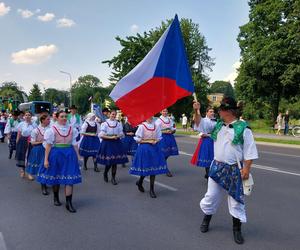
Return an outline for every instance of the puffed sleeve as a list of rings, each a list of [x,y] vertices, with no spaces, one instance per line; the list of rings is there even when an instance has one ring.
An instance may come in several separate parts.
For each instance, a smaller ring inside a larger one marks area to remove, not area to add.
[[[162,136],[161,127],[157,127],[156,130],[156,136],[157,138],[155,139],[160,140],[162,139]]]
[[[31,142],[36,142],[37,135],[38,133],[37,128],[36,128],[32,130],[30,138],[31,140]]]
[[[156,118],[155,124],[156,126],[161,128],[162,124],[162,121],[158,118],[157,120]]]
[[[85,133],[88,126],[87,122],[84,122],[82,126],[81,125],[81,129],[80,133]]]
[[[52,128],[48,129],[45,131],[44,137],[44,140],[45,144],[52,144],[50,145],[54,144],[55,137],[54,132]]]
[[[142,125],[139,125],[135,134],[134,138],[136,142],[140,142],[142,140],[143,136],[143,130]]]
[[[4,134],[9,134],[11,131],[11,127],[9,119],[8,122],[7,122],[4,130]]]
[[[244,160],[251,160],[258,159],[258,154],[254,138],[251,130],[247,128],[244,130],[243,137],[244,141],[243,150],[243,156]]]
[[[20,122],[17,127],[18,132],[22,132],[22,129],[24,122]]]
[[[107,133],[107,126],[106,122],[103,122],[100,127],[100,131],[99,135],[100,137],[106,135]]]
[[[78,145],[79,142],[76,140],[79,134],[79,131],[76,129],[72,129],[72,145]]]
[[[122,123],[120,122],[118,122],[118,136],[124,137],[122,136],[124,136]]]

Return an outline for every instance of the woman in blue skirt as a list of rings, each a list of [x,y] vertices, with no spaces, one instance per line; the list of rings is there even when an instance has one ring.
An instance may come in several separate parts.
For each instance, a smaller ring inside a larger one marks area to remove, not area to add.
[[[123,164],[128,162],[128,159],[120,138],[123,137],[123,127],[121,123],[116,120],[116,111],[112,110],[110,114],[110,118],[101,124],[101,130],[99,135],[102,140],[100,147],[99,153],[97,159],[98,163],[105,165],[104,177],[104,181],[108,183],[108,171],[111,169],[112,176],[111,181],[113,185],[117,185],[116,178],[115,180],[117,169],[117,164]]]
[[[25,168],[27,159],[30,153],[31,147],[30,142],[29,144],[30,138],[30,136],[32,131],[35,127],[31,120],[32,118],[31,112],[27,111],[24,115],[24,121],[19,124],[18,126],[18,130],[16,142],[16,159],[17,163],[16,164],[20,169],[20,174],[21,178],[25,178]]]
[[[46,131],[44,136],[45,152],[44,166],[39,171],[36,180],[42,184],[53,186],[54,200],[54,206],[61,206],[61,202],[59,200],[59,191],[60,185],[65,185],[66,208],[69,212],[73,213],[77,212],[72,203],[73,185],[76,184],[81,183],[81,175],[79,167],[79,162],[80,158],[78,150],[78,146],[76,140],[78,133],[77,129],[73,129],[72,126],[67,124],[67,115],[65,111],[59,111],[57,114],[57,123],[48,129]]]
[[[165,109],[161,111],[161,115],[156,121],[156,125],[161,128],[162,134],[162,138],[160,142],[159,141],[159,145],[165,157],[166,161],[171,156],[179,155],[178,148],[174,135],[176,131],[176,129],[174,125],[174,122],[169,118],[167,109]],[[172,173],[171,173],[168,168],[167,175],[168,177],[172,177]]]
[[[213,145],[214,143],[210,136],[210,134],[214,128],[216,124],[216,122],[214,119],[214,110],[212,107],[208,107],[206,111],[206,117],[202,119],[200,123],[197,127],[193,128],[199,132],[200,132],[200,137],[198,145],[195,151],[191,160],[191,164],[195,165],[199,167],[205,168],[205,178],[208,179],[208,175],[210,166],[212,161],[214,158],[214,147]]]
[[[134,139],[135,132],[137,131],[137,127],[132,127],[128,120],[126,118],[126,121],[123,127],[123,131],[125,136],[124,137],[122,140],[122,141],[124,148],[124,149],[128,156],[129,155],[133,157],[136,151],[137,147],[137,143]]]
[[[20,122],[19,118],[18,120],[19,113],[18,111],[14,111],[12,114],[12,117],[8,119],[8,120],[5,127],[4,134],[6,135],[9,142],[8,146],[9,148],[9,157],[7,158],[11,159],[14,151],[16,150],[16,143],[18,128],[18,126]]]
[[[140,192],[144,192],[143,181],[146,176],[150,176],[150,197],[155,198],[157,197],[154,191],[155,176],[159,174],[167,174],[167,164],[164,156],[158,143],[161,138],[161,128],[154,123],[152,118],[150,118],[140,125],[137,130],[134,138],[139,144],[135,155],[133,161],[132,166],[129,172],[131,174],[140,176],[140,179],[136,183]]]
[[[39,119],[40,123],[39,122],[40,125],[32,131],[31,136],[31,141],[32,149],[28,158],[28,160],[26,170],[28,177],[29,180],[34,180],[33,176],[37,175],[38,172],[44,162],[45,150],[43,146],[44,136],[45,132],[47,129],[50,123],[50,116],[46,114],[42,114]],[[43,195],[48,195],[47,187],[45,184],[41,184],[42,192]]]
[[[79,153],[83,158],[84,156],[84,170],[87,170],[87,162],[89,157],[93,157],[94,169],[95,172],[99,172],[99,170],[97,166],[97,160],[96,158],[99,151],[100,145],[100,141],[98,135],[100,132],[100,125],[95,122],[96,117],[94,113],[89,113],[86,118],[86,119],[81,128],[81,132],[82,138],[79,148]]]

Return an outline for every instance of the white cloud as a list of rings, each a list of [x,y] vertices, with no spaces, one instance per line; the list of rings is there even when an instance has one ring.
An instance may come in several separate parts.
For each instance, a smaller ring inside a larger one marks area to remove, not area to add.
[[[131,25],[130,29],[132,33],[137,33],[139,29],[139,26],[135,24]]]
[[[33,12],[27,9],[23,10],[24,9],[18,9],[17,11],[22,17],[26,19],[31,17],[35,14]]]
[[[52,45],[46,45],[40,46],[36,48],[30,48],[16,52],[11,54],[12,63],[17,64],[39,64],[50,59],[54,53],[55,54],[58,50],[58,49],[55,45],[51,44]]]
[[[235,80],[236,79],[238,75],[238,71],[237,71],[239,68],[241,64],[241,63],[242,62],[238,61],[236,62],[232,65],[233,71],[224,78],[224,81],[228,81],[232,84],[234,84]]]
[[[52,21],[55,17],[56,16],[52,13],[47,13],[44,15],[38,16],[37,19],[43,22],[47,22]]]
[[[3,16],[7,14],[10,10],[11,9],[10,6],[6,6],[4,2],[0,2],[0,16]]]
[[[35,13],[40,13],[41,11],[41,9],[36,9]]]
[[[62,18],[58,20],[57,21],[57,27],[63,28],[66,27],[71,27],[75,25],[76,23],[71,19],[66,18]]]

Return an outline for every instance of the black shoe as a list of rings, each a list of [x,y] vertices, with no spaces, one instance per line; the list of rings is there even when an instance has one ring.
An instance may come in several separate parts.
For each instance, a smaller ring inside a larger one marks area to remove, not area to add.
[[[66,196],[66,208],[69,212],[74,213],[76,213],[76,209],[73,207],[72,202],[72,195],[68,195],[70,196]]]
[[[59,193],[58,192],[54,192],[54,205],[57,206],[61,206],[62,204],[59,200]]]
[[[94,168],[95,173],[96,172],[100,172],[99,168],[96,166]]]
[[[10,152],[9,155],[8,159],[11,159],[12,157],[12,152]]]
[[[150,197],[153,198],[157,198],[156,194],[155,194],[154,190],[150,190]]]
[[[203,219],[202,223],[200,227],[201,232],[204,233],[208,232],[209,228],[210,221],[212,217],[212,215],[205,215]]]
[[[173,177],[172,173],[170,172],[169,172],[165,174],[167,175],[165,176],[169,177]]]
[[[125,163],[123,163],[122,166],[122,168],[126,168],[127,167]]]
[[[47,189],[47,186],[44,184],[41,185],[42,193],[44,195],[49,195],[49,193]]]
[[[113,185],[117,185],[118,184],[115,178],[116,177],[112,177],[111,182]]]
[[[106,173],[104,173],[103,176],[105,182],[108,183],[108,174]]]
[[[88,170],[87,165],[84,165],[84,170]]]
[[[238,244],[242,244],[244,243],[244,239],[241,232],[241,224],[242,224],[240,220],[234,217],[232,217],[233,219],[233,231],[234,241]]]
[[[146,191],[144,189],[142,183],[139,182],[141,181],[137,181],[136,184],[138,186],[138,190],[143,193]]]

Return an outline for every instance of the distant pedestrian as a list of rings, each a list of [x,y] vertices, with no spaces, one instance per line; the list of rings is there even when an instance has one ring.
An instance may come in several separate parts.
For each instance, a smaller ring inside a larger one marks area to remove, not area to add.
[[[188,119],[185,114],[182,114],[182,129],[183,127],[184,131],[187,131],[187,127]]]
[[[276,120],[277,128],[276,136],[277,135],[281,135],[282,121],[282,114],[280,111],[279,113]]]
[[[289,111],[287,110],[284,116],[284,135],[288,135],[289,129]]]

